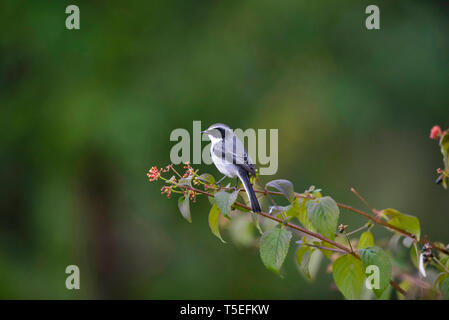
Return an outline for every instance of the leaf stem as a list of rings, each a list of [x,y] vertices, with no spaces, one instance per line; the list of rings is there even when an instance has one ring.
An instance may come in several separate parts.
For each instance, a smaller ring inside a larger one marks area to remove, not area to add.
[[[288,222],[284,224],[293,229],[300,231],[309,235],[315,238],[323,241],[330,244],[335,247],[340,249],[346,253],[352,255],[360,260],[360,257],[357,252],[353,251],[349,248],[341,244],[327,238],[318,233],[313,232],[307,229],[292,223]],[[214,194],[186,185],[182,185],[181,188],[185,188],[208,196],[210,197],[214,197]],[[265,212],[258,212],[258,214],[272,220],[282,224],[286,222]],[[399,292],[404,295],[406,295],[406,291],[399,287],[400,286],[390,279],[390,284]],[[238,207],[243,208],[250,211],[252,209],[245,205],[235,201],[234,205]]]
[[[367,223],[362,226],[352,231],[347,233],[348,236],[356,233],[367,228],[368,227],[368,223]]]
[[[391,229],[395,231],[413,239],[416,239],[416,236],[409,232],[398,227],[392,225],[387,222],[382,220],[376,216],[374,216],[363,211],[352,207],[348,205],[337,202],[337,206],[367,218],[374,222],[375,224],[379,224],[387,228]],[[428,243],[432,246],[432,248],[439,251],[449,255],[449,250],[442,248],[434,243],[429,241],[420,239],[418,242],[423,244]],[[309,194],[308,195],[300,194],[295,192],[295,197],[299,198],[310,199],[314,199],[315,197]],[[279,192],[269,191],[270,194],[275,195],[283,196],[283,194]],[[264,192],[262,191],[255,191],[256,192]]]
[[[171,164],[169,165],[171,169],[176,173],[174,174],[177,174],[179,178],[183,178],[182,177],[176,170],[173,165],[174,164]]]
[[[439,264],[443,269],[445,272],[449,274],[449,271],[447,267],[442,263],[441,262],[438,258],[434,257],[433,256],[433,260]]]
[[[349,246],[351,250],[351,252],[354,252],[352,245],[350,241],[350,239],[347,233],[346,234],[346,230],[344,233],[349,245]]]
[[[339,253],[346,254],[346,251],[344,251],[340,249],[333,248],[321,246],[308,243],[301,243],[301,245],[305,245],[316,248],[324,250],[326,250]]]

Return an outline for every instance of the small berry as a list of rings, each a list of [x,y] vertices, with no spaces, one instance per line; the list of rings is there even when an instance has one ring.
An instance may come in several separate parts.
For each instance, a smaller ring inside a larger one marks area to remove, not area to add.
[[[148,177],[150,181],[154,181],[158,179],[161,175],[160,171],[158,170],[156,166],[153,166],[149,171],[147,174]]]

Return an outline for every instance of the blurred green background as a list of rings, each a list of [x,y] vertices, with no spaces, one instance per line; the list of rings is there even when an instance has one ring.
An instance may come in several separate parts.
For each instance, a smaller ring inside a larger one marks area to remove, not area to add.
[[[279,173],[262,179],[286,178],[292,180],[300,193],[313,184],[342,203],[364,207],[348,190],[354,186],[376,208],[392,207],[420,218],[424,235],[448,243],[448,193],[434,183],[436,168],[443,166],[437,143],[427,138],[432,124],[448,125],[449,24],[447,1],[280,1],[253,0],[249,1],[25,1],[3,0],[0,5],[0,211],[0,298],[28,298],[246,299],[340,299],[342,295],[332,288],[332,277],[323,265],[316,283],[308,283],[296,270],[292,247],[286,261],[283,280],[265,269],[256,248],[244,248],[231,244],[222,245],[210,232],[207,220],[209,201],[202,199],[192,206],[193,224],[188,224],[178,212],[176,199],[168,200],[160,194],[161,183],[149,183],[145,173],[152,166],[169,164],[170,132],[177,127],[191,131],[193,120],[202,120],[203,127],[221,121],[233,128],[279,128]],[[70,291],[65,288],[65,267],[71,263],[81,267],[81,291]],[[368,31],[365,26],[367,4],[378,4],[381,12],[381,30]],[[65,7],[77,3],[81,12],[81,30],[65,29]],[[349,212],[341,212],[341,221],[355,228],[363,221]],[[199,166],[203,170],[219,175],[214,167]]]

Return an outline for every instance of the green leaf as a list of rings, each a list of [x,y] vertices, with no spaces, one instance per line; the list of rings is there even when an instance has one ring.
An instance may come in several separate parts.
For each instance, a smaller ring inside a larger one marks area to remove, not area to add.
[[[449,268],[449,256],[445,255],[440,252],[440,258],[439,258],[441,263],[447,268]]]
[[[295,213],[292,205],[285,206],[281,206],[277,205],[278,206],[270,206],[269,209],[269,213],[272,215],[276,215],[278,214],[285,213],[290,217],[294,217],[295,215]],[[289,211],[291,212],[288,212]]]
[[[296,253],[296,257],[298,265],[298,268],[303,275],[309,280],[314,280],[318,271],[322,256],[322,255],[319,249],[309,247],[303,243]],[[305,242],[305,238],[304,236],[303,242]]]
[[[213,205],[217,202],[215,202],[215,197],[208,196],[209,203],[212,205]],[[210,192],[213,194],[214,194],[214,192]]]
[[[379,270],[379,288],[373,288],[373,291],[377,297],[380,297],[385,289],[388,287],[391,278],[392,272],[392,266],[390,260],[388,256],[381,248],[377,247],[371,247],[358,250],[360,255],[363,266],[366,271],[369,266],[377,266]]]
[[[399,287],[403,289],[403,290],[407,292],[412,286],[412,284],[409,280],[405,280],[399,283]],[[399,300],[405,300],[406,297],[401,293],[398,290],[397,292],[397,296]]]
[[[300,211],[300,207],[296,200],[294,200],[292,204],[288,206],[284,207],[277,206],[288,216],[286,217],[295,217],[299,215]]]
[[[225,191],[220,191],[216,193],[215,194],[215,203],[217,204],[218,208],[223,215],[228,216],[230,212],[232,206],[236,200],[236,199],[238,195],[238,191],[235,191],[231,193],[229,193]]]
[[[237,212],[240,214],[235,215],[229,223],[229,225],[227,229],[232,240],[237,246],[246,247],[251,247],[254,245],[255,239],[254,231],[254,227],[249,216],[244,214],[241,212]]]
[[[251,215],[253,223],[260,234],[263,234],[263,232],[260,225],[259,220],[258,214],[253,212],[251,212]]]
[[[208,184],[215,184],[215,179],[212,175],[208,173],[204,173],[199,176],[203,182],[204,182]]]
[[[266,268],[280,276],[280,269],[287,255],[292,234],[291,232],[282,228],[279,224],[277,227],[271,230],[267,231],[262,235],[260,243],[260,254],[262,261],[266,267]]]
[[[209,225],[209,226],[213,234],[219,238],[223,243],[226,243],[222,238],[220,234],[218,223],[219,215],[220,215],[220,211],[218,208],[217,204],[214,204],[211,209],[209,213],[209,219],[208,217]]]
[[[441,272],[437,277],[435,280],[434,285],[435,288],[439,288],[441,283],[445,278],[449,277],[449,274],[445,273],[446,272]]]
[[[389,208],[382,211],[382,213],[390,219],[388,222],[389,223],[394,226],[405,230],[416,236],[417,240],[421,239],[420,238],[420,224],[418,218],[410,215],[404,214],[394,209]]]
[[[339,216],[339,209],[335,201],[331,197],[327,196],[324,197],[308,201],[306,205],[310,220],[312,223],[318,230],[321,234],[333,240],[335,237],[335,231],[337,227]]]
[[[339,257],[333,264],[332,268],[333,276],[335,282],[338,288],[345,298],[351,300],[360,298],[365,277],[362,264],[360,260],[351,255],[347,254]]]
[[[293,202],[295,198],[294,193],[294,189],[293,185],[290,181],[281,179],[277,179],[279,180],[274,180],[267,183],[266,186],[268,187],[272,187],[276,189],[280,192],[287,198],[289,202]]]
[[[178,199],[178,207],[183,217],[190,223],[192,222],[191,216],[189,203],[189,199],[187,199],[183,196]]]
[[[335,248],[334,246],[324,241],[314,241],[313,244],[324,247],[329,248]],[[321,249],[319,249],[323,255],[329,258],[332,256],[333,252],[329,250]]]
[[[389,284],[382,294],[377,298],[380,300],[390,300],[391,294],[393,290],[392,286]]]
[[[308,199],[300,199],[298,198],[293,205],[295,207],[299,206],[299,212],[297,216],[298,219],[303,226],[307,229],[313,232],[316,232],[316,228],[313,225],[309,218],[309,215],[307,211],[307,203]]]
[[[442,154],[443,154],[445,166],[448,167],[449,167],[449,132],[448,132],[441,137],[439,142]]]
[[[412,264],[417,268],[419,268],[419,254],[417,254],[417,250],[416,245],[412,245],[410,249],[410,257],[412,261]]]
[[[444,298],[444,299],[449,300],[449,277],[446,277],[441,281],[439,286],[442,294]]]
[[[358,244],[358,249],[364,249],[362,248],[372,247],[374,244],[374,239],[372,233],[369,231],[365,231],[367,232],[362,233]]]

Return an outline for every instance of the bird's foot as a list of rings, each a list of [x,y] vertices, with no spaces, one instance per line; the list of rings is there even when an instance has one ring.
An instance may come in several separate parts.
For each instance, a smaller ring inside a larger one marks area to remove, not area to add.
[[[240,191],[240,187],[238,186],[234,186],[230,188],[235,192],[236,191]]]
[[[219,181],[215,182],[216,187],[217,185],[218,190],[221,190],[222,188],[221,184],[220,184],[226,177],[227,176],[223,176]]]

